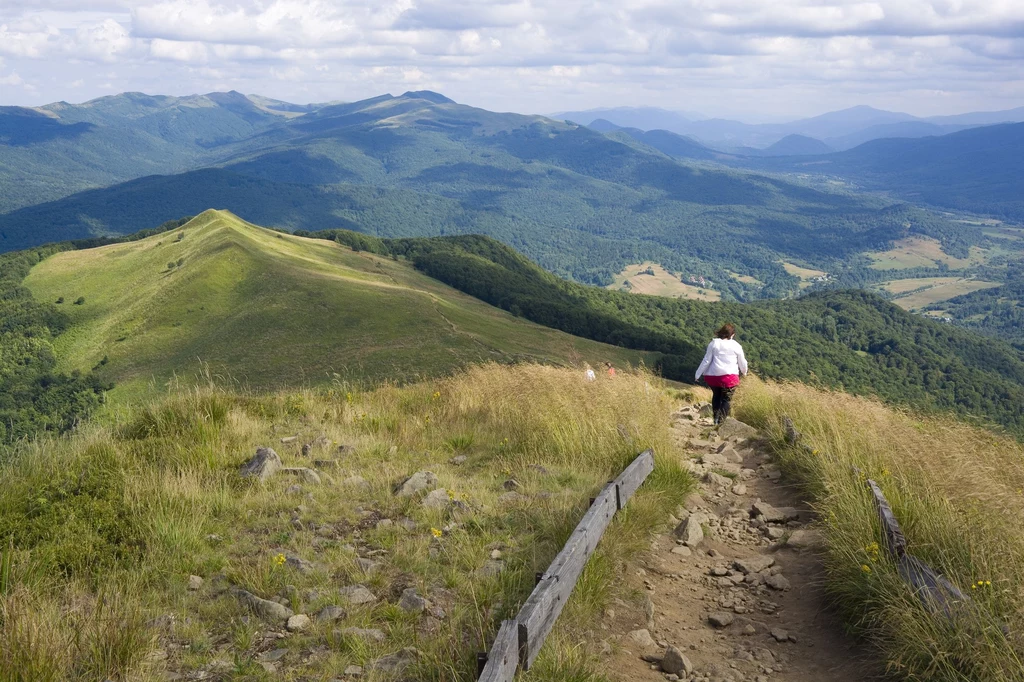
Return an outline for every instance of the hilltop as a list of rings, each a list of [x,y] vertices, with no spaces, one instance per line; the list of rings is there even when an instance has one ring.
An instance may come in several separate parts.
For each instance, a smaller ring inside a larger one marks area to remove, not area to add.
[[[159,390],[176,375],[186,381],[198,371],[260,390],[363,380],[410,380],[444,374],[472,362],[526,360],[566,363],[571,357],[628,364],[640,362],[646,355],[587,341],[516,318],[418,273],[408,264],[335,244],[276,232],[252,225],[225,211],[210,210],[175,230],[134,241],[54,254],[33,268],[23,284],[42,302],[67,301],[58,306],[68,318],[67,330],[55,340],[59,371],[95,369],[97,375],[118,385],[114,395],[131,395]]]

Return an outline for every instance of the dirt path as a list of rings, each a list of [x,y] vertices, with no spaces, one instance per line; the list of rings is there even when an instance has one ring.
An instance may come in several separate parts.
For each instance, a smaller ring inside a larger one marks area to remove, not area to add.
[[[675,531],[657,537],[643,567],[636,567],[637,579],[647,595],[645,613],[621,601],[606,613],[601,628],[607,631],[603,646],[611,678],[625,682],[663,679],[720,682],[858,682],[878,677],[881,672],[857,641],[844,635],[841,625],[826,607],[817,533],[804,527],[813,517],[759,446],[752,428],[732,420],[718,433],[691,407],[674,414],[673,435],[682,449],[694,458],[688,465],[701,479],[699,494],[691,495],[677,514],[682,517]],[[665,653],[672,646],[680,655]]]

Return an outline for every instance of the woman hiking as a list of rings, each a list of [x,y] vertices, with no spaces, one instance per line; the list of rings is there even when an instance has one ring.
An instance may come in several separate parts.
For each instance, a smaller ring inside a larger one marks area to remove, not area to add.
[[[712,407],[715,425],[721,424],[729,416],[732,396],[740,381],[740,375],[746,375],[748,369],[742,346],[734,340],[735,332],[734,325],[726,323],[716,333],[716,337],[709,344],[704,358],[696,372],[695,377],[697,381],[703,376],[706,384],[713,390]]]

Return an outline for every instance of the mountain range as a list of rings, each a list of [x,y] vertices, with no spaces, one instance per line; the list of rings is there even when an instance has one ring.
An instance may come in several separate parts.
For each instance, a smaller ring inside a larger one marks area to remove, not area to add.
[[[920,137],[942,135],[972,127],[1011,122],[1024,122],[1024,107],[996,112],[977,112],[946,116],[916,117],[906,113],[885,111],[862,105],[813,117],[782,123],[750,124],[728,119],[710,118],[653,108],[624,108],[563,112],[554,116],[591,126],[599,120],[621,127],[645,130],[660,129],[691,137],[705,145],[727,152],[739,151],[746,147],[764,149],[791,135],[799,135],[819,140],[832,150],[842,151],[871,140],[890,137]]]
[[[228,209],[249,220],[284,229],[349,228],[380,236],[424,236],[475,232],[497,237],[560,275],[606,285],[625,265],[650,260],[718,282],[723,295],[737,299],[795,294],[800,280],[785,270],[783,260],[830,268],[866,250],[884,248],[910,233],[930,235],[947,243],[972,243],[963,226],[892,199],[812,187],[794,175],[789,179],[721,166],[719,153],[672,133],[595,130],[538,116],[498,113],[462,105],[433,92],[412,92],[344,104],[323,105],[306,112],[233,93],[167,99],[129,94],[80,105],[53,105],[42,110],[5,110],[6,133],[0,154],[6,213],[0,215],[0,251],[55,241],[132,232],[214,207]]]

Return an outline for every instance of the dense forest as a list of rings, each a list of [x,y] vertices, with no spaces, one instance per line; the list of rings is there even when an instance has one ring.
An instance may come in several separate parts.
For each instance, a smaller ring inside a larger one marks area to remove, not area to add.
[[[821,384],[860,394],[874,394],[891,401],[928,409],[956,410],[963,416],[995,421],[1018,434],[1024,434],[1024,357],[1009,344],[977,336],[959,328],[910,314],[874,294],[860,291],[818,291],[795,300],[736,303],[712,303],[636,295],[600,289],[562,280],[544,271],[513,250],[489,238],[479,236],[386,240],[346,231],[329,231],[312,235],[334,240],[361,250],[410,259],[418,269],[454,287],[532,321],[595,340],[663,354],[659,369],[669,378],[693,382],[693,373],[714,330],[725,321],[735,322],[755,371],[766,376]]]

